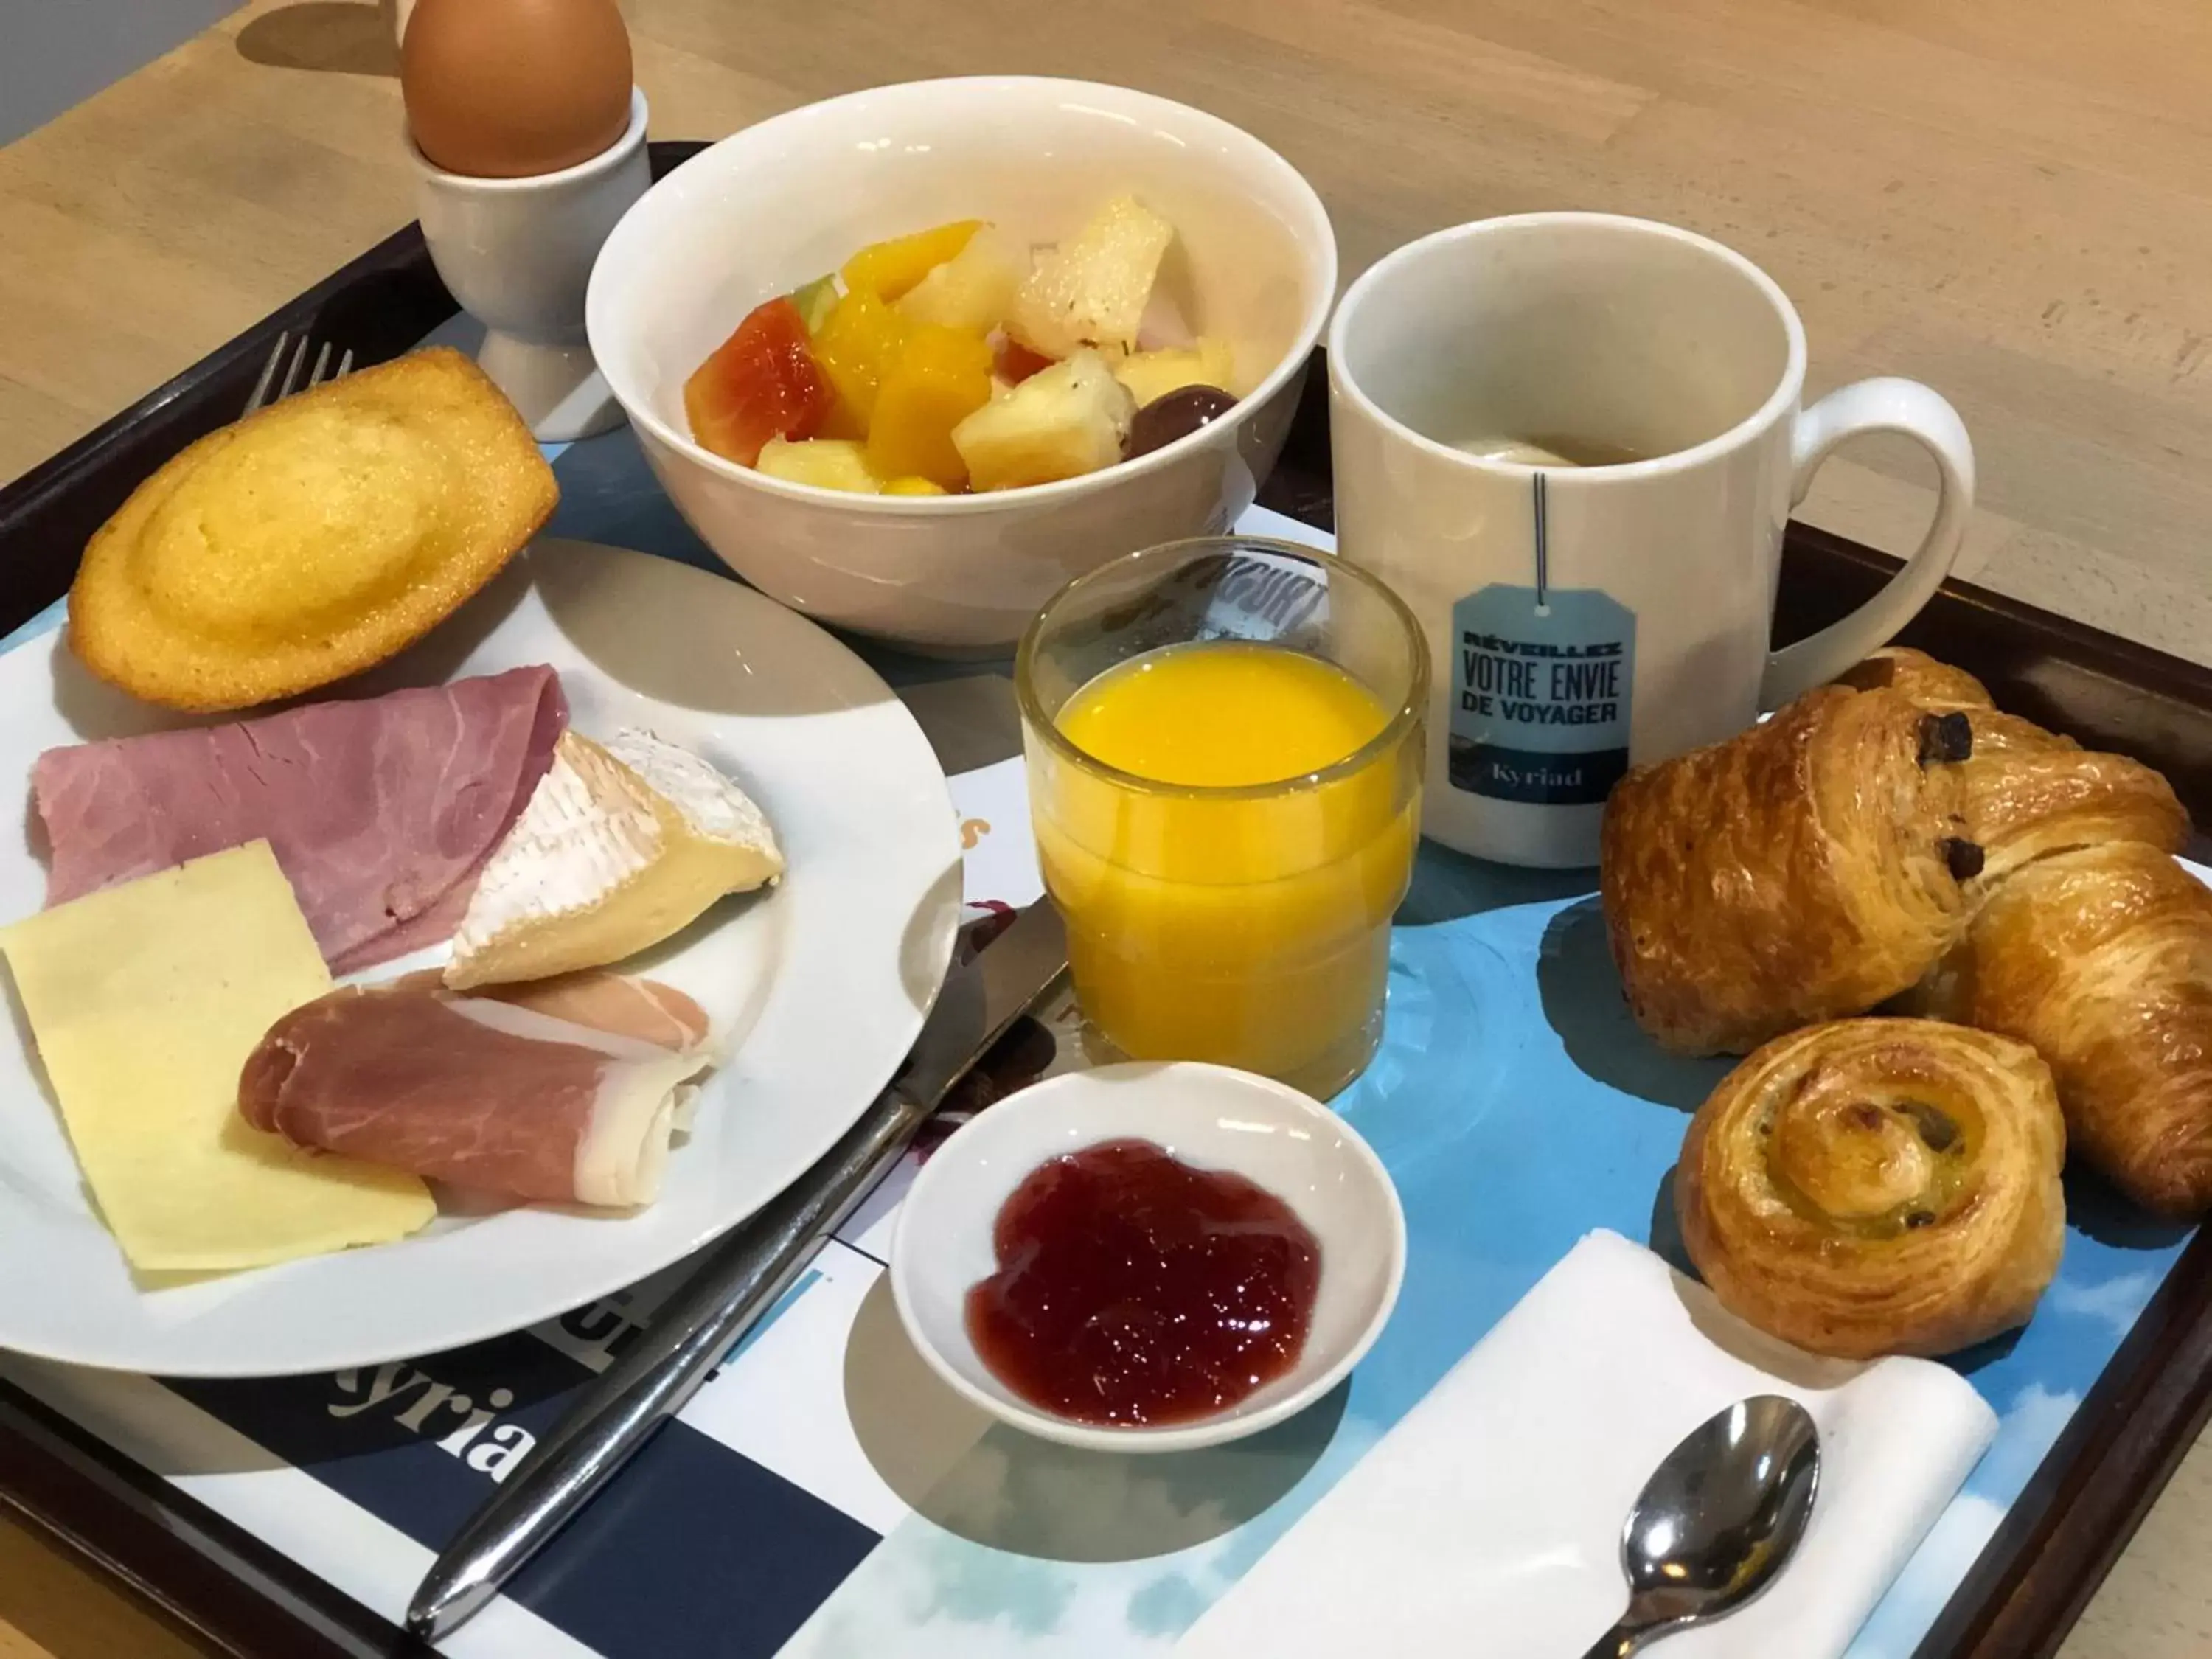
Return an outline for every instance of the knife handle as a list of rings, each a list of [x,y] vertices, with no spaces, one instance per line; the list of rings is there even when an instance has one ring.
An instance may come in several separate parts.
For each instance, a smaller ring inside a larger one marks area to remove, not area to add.
[[[665,1419],[678,1413],[728,1353],[794,1281],[828,1237],[904,1152],[931,1111],[893,1085],[817,1168],[814,1177],[798,1183],[725,1239],[659,1310],[641,1339],[583,1389],[558,1425],[450,1542],[426,1574],[406,1612],[407,1629],[434,1643],[473,1616],[629,1461]]]

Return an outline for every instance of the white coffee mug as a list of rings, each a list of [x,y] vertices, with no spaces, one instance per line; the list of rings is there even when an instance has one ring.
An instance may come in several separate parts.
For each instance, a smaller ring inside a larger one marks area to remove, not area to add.
[[[1731,736],[1768,709],[1839,673],[1899,630],[1929,599],[1953,563],[1973,500],[1972,447],[1955,410],[1933,390],[1904,379],[1865,380],[1801,409],[1807,352],[1801,319],[1773,279],[1731,249],[1686,230],[1631,218],[1583,212],[1492,218],[1436,233],[1399,249],[1361,276],[1341,300],[1328,339],[1337,533],[1341,551],[1383,575],[1424,621],[1434,661],[1424,831],[1460,851],[1517,864],[1564,867],[1595,863],[1604,796],[1626,769]],[[1778,652],[1770,641],[1784,523],[1820,464],[1845,438],[1882,430],[1916,438],[1936,459],[1942,485],[1933,527],[1905,567],[1873,600],[1828,629]],[[1589,465],[1550,464],[1571,451]]]

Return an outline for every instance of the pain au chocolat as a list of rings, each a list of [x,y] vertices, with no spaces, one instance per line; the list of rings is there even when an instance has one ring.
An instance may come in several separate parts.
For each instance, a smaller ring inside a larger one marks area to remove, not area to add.
[[[1802,1024],[1859,1013],[1915,984],[1957,937],[1967,913],[1962,881],[1981,866],[1963,815],[1959,766],[1972,749],[1966,717],[1929,713],[1899,690],[1825,687],[1806,695],[1763,724],[1725,742],[1634,771],[1613,791],[1602,824],[1601,890],[1611,948],[1636,1019],[1666,1048],[1684,1054],[1741,1053]]]

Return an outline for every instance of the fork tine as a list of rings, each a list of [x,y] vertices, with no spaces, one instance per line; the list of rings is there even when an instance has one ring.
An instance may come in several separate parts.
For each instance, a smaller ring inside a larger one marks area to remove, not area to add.
[[[261,408],[268,399],[270,386],[289,341],[289,331],[280,331],[243,412],[248,416]]]
[[[297,381],[305,363],[309,340],[303,333],[299,338],[296,348],[287,368],[283,380],[272,401],[279,401],[292,395],[297,388]]]
[[[333,343],[326,341],[315,351],[311,367],[307,356],[313,342],[306,331],[295,337],[286,331],[280,332],[243,413],[248,415],[300,392],[309,390],[350,373],[355,354],[348,348],[332,368]],[[281,381],[276,380],[280,364],[284,370]]]

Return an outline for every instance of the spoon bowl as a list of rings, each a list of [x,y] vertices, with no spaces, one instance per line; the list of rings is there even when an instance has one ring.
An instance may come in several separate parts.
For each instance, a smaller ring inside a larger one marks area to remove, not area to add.
[[[1711,1418],[1683,1439],[1655,1471],[1631,1510],[1623,1531],[1622,1559],[1632,1595],[1628,1610],[1615,1627],[1588,1650],[1583,1659],[1623,1659],[1654,1637],[1674,1629],[1723,1617],[1749,1602],[1768,1585],[1796,1548],[1812,1512],[1820,1474],[1819,1436],[1810,1414],[1792,1399],[1764,1395],[1739,1401]]]

